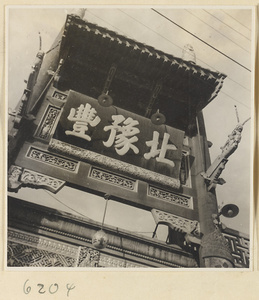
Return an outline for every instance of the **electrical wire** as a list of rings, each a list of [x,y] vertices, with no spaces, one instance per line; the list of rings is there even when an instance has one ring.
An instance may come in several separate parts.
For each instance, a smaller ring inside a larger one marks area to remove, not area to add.
[[[234,31],[248,40],[250,41],[252,40],[240,32],[236,30],[236,29],[229,25],[224,22],[218,18],[214,15],[208,12],[207,10],[203,9],[205,12],[220,22],[226,26],[230,28]]]
[[[145,232],[137,231],[131,231],[134,233],[142,233],[149,234],[153,233],[153,231],[149,232]]]
[[[48,195],[55,199],[55,200],[71,210],[85,218],[87,218],[85,215],[72,208],[64,203],[60,200],[50,193],[48,191],[44,190]]]
[[[156,34],[161,37],[167,41],[171,44],[182,50],[182,47],[181,47],[174,43],[170,40],[168,39],[164,36],[155,31],[149,27],[133,17],[125,12],[119,9],[117,9],[126,15],[140,24]],[[217,72],[220,72],[216,68],[208,64],[202,60],[198,58],[197,57],[197,61],[199,61],[211,69]],[[228,77],[228,79],[237,84],[241,87],[245,89],[250,92],[250,89],[249,89],[243,85],[236,81],[230,77]],[[106,22],[108,25],[109,23],[102,19],[102,21]],[[127,34],[123,32],[123,34],[124,34],[126,35]]]
[[[179,46],[175,44],[168,39],[161,35],[157,32],[153,30],[149,27],[142,23],[138,20],[133,17],[125,12],[119,9],[117,9],[128,16],[142,25],[147,28],[151,31],[162,37],[162,38],[166,40],[170,43],[182,50],[182,47]],[[249,91],[250,93],[250,90],[241,84],[234,80],[229,77],[228,78],[228,79],[239,85],[241,87]],[[222,93],[229,97],[233,100],[241,104],[250,109],[250,108],[241,102],[235,99],[229,95],[223,92]],[[215,71],[219,72],[219,71],[210,65],[203,61],[199,59],[196,60],[198,60],[210,68],[215,70]],[[105,22],[104,19],[103,21]]]
[[[144,24],[130,15],[119,9],[117,9],[121,12],[125,14],[136,21],[149,30],[160,36],[164,39],[168,41],[175,46],[180,49],[182,49],[181,47],[175,44],[168,39],[163,36]],[[226,93],[222,91],[220,92],[222,93],[233,100],[249,109],[250,109],[248,106],[234,98]],[[104,22],[117,29],[117,28],[112,25],[106,21],[92,13],[88,10],[88,14],[89,13],[96,17],[100,19]],[[174,23],[174,22],[159,12],[152,8],[153,12],[154,11],[163,17],[169,20]],[[230,80],[234,82],[245,89],[249,91],[248,89],[239,83],[234,80],[230,78],[227,78]],[[209,67],[217,71],[215,68],[209,65],[208,64],[201,60],[198,61],[200,61]],[[175,23],[178,27],[179,25]],[[182,29],[186,31],[183,27]],[[124,34],[126,34],[122,32],[123,31],[120,31]],[[191,33],[190,33],[190,34],[194,35]],[[195,34],[194,36],[196,37]],[[198,36],[197,38],[199,39]],[[207,44],[206,41],[205,43]]]
[[[104,213],[102,222],[101,229],[103,229],[103,227],[104,223],[107,210],[108,200],[110,199],[106,198],[108,199],[104,199],[106,200],[105,205]]]
[[[153,32],[159,36],[166,40],[170,43],[175,46],[181,50],[182,50],[182,47],[181,47],[174,43],[170,40],[168,39],[164,36],[155,31],[148,26],[144,24],[124,11],[121,10],[121,9],[117,9],[121,12],[128,16],[132,19],[139,23],[140,24],[145,27],[149,30]]]
[[[57,44],[48,50],[46,53],[47,54],[52,51],[60,45],[61,41],[60,39]]]
[[[227,58],[233,62],[237,64],[246,70],[250,72],[252,71],[234,59],[224,53],[208,43],[189,31],[172,20],[158,11],[152,8],[150,9],[154,11],[154,12],[158,14],[173,24],[180,28],[194,37],[203,43],[219,53]]]
[[[227,77],[227,79],[235,83],[246,90],[250,92],[251,90],[246,87],[235,80],[229,77]]]
[[[246,26],[240,22],[235,18],[226,12],[225,10],[221,9],[221,11],[227,15],[238,23],[242,26],[249,30],[251,33],[251,29]]]
[[[233,100],[238,103],[242,105],[248,109],[250,110],[251,108],[242,102],[238,100],[237,100],[228,94],[221,90],[220,92]]]
[[[87,217],[76,210],[67,205],[53,195],[49,192],[45,190],[44,190],[48,195],[55,199],[55,200],[71,210],[85,218],[87,218]],[[106,200],[105,207],[105,209],[102,222],[102,228],[103,228],[106,212],[107,208],[108,200]],[[150,234],[154,232],[145,232],[131,231],[134,233],[143,233]]]
[[[41,34],[42,33],[38,32],[39,36],[39,51],[41,51],[42,47],[42,41]]]
[[[107,21],[96,15],[88,10],[85,12],[87,12],[97,18],[101,20],[107,24],[108,24],[114,28],[114,29],[118,30],[118,32],[122,33],[124,35],[126,34],[118,28],[113,25]]]
[[[237,46],[239,47],[248,53],[252,53],[237,43],[235,42],[231,39],[218,30],[214,28],[214,27],[210,25],[206,22],[201,19],[201,18],[194,14],[190,11],[186,9],[186,11],[190,14],[195,17],[203,23],[207,25],[207,26],[211,28],[215,31],[220,34],[224,37],[226,38]]]

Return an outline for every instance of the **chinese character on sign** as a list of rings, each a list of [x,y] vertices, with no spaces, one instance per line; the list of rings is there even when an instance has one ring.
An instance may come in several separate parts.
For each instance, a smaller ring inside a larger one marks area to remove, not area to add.
[[[158,162],[162,162],[168,164],[172,167],[176,166],[175,165],[174,162],[170,160],[165,158],[166,152],[168,150],[177,150],[176,146],[172,144],[168,144],[168,141],[170,136],[168,133],[164,133],[161,149],[158,149],[159,141],[159,132],[155,131],[153,133],[153,139],[150,141],[146,142],[146,145],[150,147],[151,147],[150,151],[149,153],[145,153],[144,156],[145,159],[148,159],[156,157],[156,159]]]
[[[92,128],[98,125],[101,120],[96,114],[97,113],[95,109],[91,107],[92,106],[88,103],[84,106],[82,103],[76,110],[75,108],[71,108],[69,116],[66,118],[70,121],[76,122],[73,126],[73,131],[69,131],[69,130],[65,131],[66,135],[72,135],[88,140],[86,141],[91,141],[91,137],[85,133],[88,131],[88,126],[89,124]]]
[[[105,142],[102,143],[107,147],[111,147],[115,142],[115,149],[118,155],[125,155],[131,148],[135,154],[139,154],[139,149],[134,145],[132,144],[138,141],[138,137],[134,136],[140,132],[140,129],[133,127],[139,124],[139,122],[129,117],[126,120],[125,117],[121,115],[113,115],[112,117],[113,121],[112,125],[109,125],[104,127],[104,131],[106,131],[111,130],[110,134],[109,139]],[[121,125],[119,124],[122,123]]]

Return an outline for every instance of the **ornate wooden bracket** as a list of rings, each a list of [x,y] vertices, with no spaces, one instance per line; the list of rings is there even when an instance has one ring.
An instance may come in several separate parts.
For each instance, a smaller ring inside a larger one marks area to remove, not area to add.
[[[152,209],[151,212],[156,223],[157,224],[164,224],[168,225],[171,229],[181,232],[186,232],[184,233],[191,234],[200,235],[200,226],[199,222],[195,220],[191,220],[175,215],[155,209]]]
[[[8,177],[8,190],[13,192],[17,192],[20,188],[25,186],[35,188],[35,189],[39,188],[43,188],[48,190],[54,193],[58,192],[65,184],[65,181],[60,180],[34,171],[26,169],[23,168],[18,166],[12,165],[9,170]]]

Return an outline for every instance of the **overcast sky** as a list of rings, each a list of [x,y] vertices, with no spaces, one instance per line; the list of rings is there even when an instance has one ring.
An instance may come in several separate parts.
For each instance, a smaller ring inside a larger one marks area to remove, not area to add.
[[[198,9],[183,8],[179,9],[160,7],[140,9],[120,7],[105,9],[88,7],[85,16],[86,20],[108,28],[128,37],[147,44],[177,57],[182,57],[182,50],[185,44],[191,44],[195,51],[198,65],[227,75],[222,89],[218,96],[203,110],[206,124],[207,138],[214,144],[210,150],[212,162],[220,152],[220,148],[225,142],[237,123],[234,106],[237,104],[240,120],[244,121],[253,114],[252,84],[251,79],[253,75],[253,49],[252,45],[253,35],[252,9],[223,9],[219,7],[213,10],[205,7]],[[65,21],[67,12],[71,12],[71,7],[53,9],[45,8],[35,9],[13,8],[9,10],[8,29],[7,35],[8,57],[7,69],[8,73],[8,106],[13,109],[20,98],[25,87],[24,79],[27,79],[39,47],[39,32],[41,33],[43,50],[47,52]],[[241,142],[237,150],[230,158],[222,175],[227,183],[216,188],[219,206],[231,203],[238,205],[240,212],[236,218],[232,219],[222,218],[223,223],[232,228],[247,233],[249,232],[249,211],[251,206],[252,156],[253,119],[244,126]],[[65,188],[55,195],[57,201],[45,191],[33,190],[27,188],[12,196],[19,196],[24,199],[73,213],[78,212],[83,215],[101,222],[104,208],[104,201],[98,197],[81,192]],[[137,210],[133,208],[109,201],[106,219],[106,223],[118,227],[126,228],[136,232],[153,232],[155,225],[151,213]]]

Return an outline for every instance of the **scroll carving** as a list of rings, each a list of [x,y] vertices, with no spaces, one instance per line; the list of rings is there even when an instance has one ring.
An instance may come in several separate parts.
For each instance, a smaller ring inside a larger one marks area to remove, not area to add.
[[[136,182],[136,181],[120,176],[101,170],[94,168],[92,168],[90,175],[92,178],[106,182],[129,190],[135,190]]]
[[[160,224],[165,224],[169,226],[174,230],[187,233],[192,233],[196,235],[200,235],[200,227],[199,222],[195,220],[191,220],[175,215],[161,211],[154,209],[151,210],[151,211],[156,223],[157,224],[162,223]]]
[[[163,190],[152,186],[150,186],[148,192],[149,195],[156,198],[169,202],[174,204],[192,209],[193,207],[193,205],[192,198],[187,196],[180,195]]]
[[[37,148],[31,147],[27,154],[27,157],[31,159],[39,161],[43,163],[47,164],[64,169],[69,171],[73,171],[73,172],[77,171],[78,164],[77,162],[72,160],[57,156]]]
[[[18,191],[18,189],[22,186],[28,186],[34,188],[44,188],[54,193],[61,189],[65,184],[65,181],[60,180],[34,171],[26,169],[24,169],[18,166],[11,166],[9,171],[8,180],[8,187],[10,191]]]

